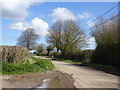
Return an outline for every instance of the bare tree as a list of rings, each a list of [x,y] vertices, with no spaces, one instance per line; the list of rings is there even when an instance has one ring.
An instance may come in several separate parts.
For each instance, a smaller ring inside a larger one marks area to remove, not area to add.
[[[57,48],[57,53],[60,49],[61,39],[62,30],[61,32],[62,26],[62,22],[60,21],[58,21],[51,26],[53,27],[50,27],[49,31],[48,29],[49,33],[47,38],[47,42],[51,44],[53,44],[51,45]]]
[[[53,26],[49,29],[48,42],[48,43],[53,44],[57,49],[61,51],[62,55],[67,57],[67,56],[79,48],[83,47],[82,46],[85,42],[85,38],[84,38],[85,36],[84,31],[81,27],[76,21],[71,20],[68,20],[64,21],[58,21],[52,25]]]
[[[105,23],[103,22],[107,20],[103,19],[105,18],[101,18],[99,22],[98,20],[98,23],[96,23],[94,30],[93,29],[91,34],[93,34],[91,35],[95,37],[97,44],[97,45],[101,45],[110,44],[108,45],[113,44],[117,44],[118,40],[118,23],[117,19],[113,19]],[[101,24],[99,27],[98,24]]]
[[[24,47],[25,47],[29,50],[33,49],[36,44],[37,44],[36,41],[39,37],[35,32],[36,31],[32,28],[29,28],[25,30],[18,39],[17,44],[18,45]]]

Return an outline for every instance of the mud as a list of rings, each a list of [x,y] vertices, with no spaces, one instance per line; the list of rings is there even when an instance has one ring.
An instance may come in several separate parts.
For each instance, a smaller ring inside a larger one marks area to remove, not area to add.
[[[2,88],[33,88],[40,87],[41,84],[44,79],[50,79],[48,84],[47,87],[48,88],[75,88],[74,83],[73,85],[74,79],[73,80],[72,75],[65,73],[63,73],[56,69],[52,70],[54,71],[49,71],[46,73],[28,73],[24,74],[8,75],[2,75]]]

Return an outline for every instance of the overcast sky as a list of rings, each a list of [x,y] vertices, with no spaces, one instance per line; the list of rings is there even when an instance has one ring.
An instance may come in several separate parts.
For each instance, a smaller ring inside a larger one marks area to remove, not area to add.
[[[38,43],[46,43],[45,38],[48,33],[48,30],[47,30],[55,21],[59,19],[64,20],[71,19],[75,20],[79,20],[84,25],[92,20],[98,16],[102,14],[116,5],[117,5],[117,2],[46,2],[42,0],[42,2],[40,2],[37,0],[33,0],[30,2],[26,1],[22,2],[21,0],[10,0],[9,2],[5,0],[1,0],[0,4],[0,8],[2,8],[2,12],[0,12],[0,16],[2,21],[2,43],[0,43],[0,45],[16,45],[16,43],[17,39],[26,28],[31,27],[35,29],[37,34],[39,34],[41,38],[39,39]],[[89,38],[87,42],[88,42],[89,45],[86,47],[84,48],[89,49],[94,49],[95,47],[95,42],[94,37],[90,37],[90,36],[88,33]],[[105,16],[106,18],[117,13],[117,8],[116,8],[113,10]],[[94,23],[91,23],[87,26],[85,26],[86,32]]]

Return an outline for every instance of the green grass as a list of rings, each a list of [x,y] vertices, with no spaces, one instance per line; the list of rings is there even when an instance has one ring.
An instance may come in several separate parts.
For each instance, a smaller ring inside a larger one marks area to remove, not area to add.
[[[43,57],[50,58],[50,56],[41,56]]]
[[[35,73],[38,72],[44,72],[44,73],[50,70],[53,70],[54,66],[55,65],[51,63],[53,62],[48,61],[50,60],[36,58],[32,57],[29,58],[36,62],[33,63],[32,65],[29,60],[24,61],[20,63],[16,63],[14,66],[14,64],[10,64],[7,62],[2,62],[2,74],[21,74],[29,72]]]
[[[105,71],[105,72],[117,75],[120,75],[120,69],[109,65],[97,64],[86,62],[82,62],[75,60],[67,60],[55,58],[52,58],[52,60],[61,61],[73,64],[81,66],[87,66],[98,70]]]
[[[84,64],[83,62],[83,65],[91,67],[95,69],[99,70],[112,74],[120,76],[120,68],[111,66],[109,65],[96,64],[92,63],[86,63]]]
[[[62,60],[65,62],[73,64],[82,64],[82,62],[76,62],[75,60],[75,62],[72,60]]]
[[[52,58],[52,60],[61,61],[73,64],[81,64],[83,63],[76,60],[67,60],[55,58]]]

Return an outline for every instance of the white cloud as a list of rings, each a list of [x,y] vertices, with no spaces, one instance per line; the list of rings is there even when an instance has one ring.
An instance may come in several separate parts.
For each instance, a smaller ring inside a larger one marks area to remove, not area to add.
[[[57,8],[53,10],[52,9],[52,14],[48,15],[53,18],[53,22],[57,21],[58,20],[65,20],[70,19],[74,20],[81,19],[87,19],[93,16],[91,14],[87,12],[83,12],[82,14],[78,14],[76,17],[69,9],[65,8],[61,8],[59,7]]]
[[[25,22],[16,22],[18,23],[13,23],[8,26],[8,28],[15,30],[25,30],[28,26],[29,28],[29,24]]]
[[[44,1],[42,0],[29,0],[31,1],[27,0],[1,0],[0,3],[0,7],[2,11],[2,13],[0,13],[0,17],[12,20],[23,20],[27,17],[29,13],[28,9],[30,6],[31,5],[36,4],[33,2],[40,1]]]
[[[35,19],[34,17],[33,21],[32,19],[30,23],[26,22],[21,22],[13,23],[8,26],[9,29],[16,30],[24,30],[31,27],[32,28],[34,28],[37,34],[39,34],[41,36],[46,36],[47,33],[48,35],[48,29],[47,31],[48,27],[48,23],[43,21],[43,20],[38,18],[37,16]]]
[[[78,14],[78,18],[81,19],[86,19],[91,17],[92,15],[87,12],[83,12],[82,14]]]
[[[95,49],[96,45],[95,38],[93,37],[91,37],[87,39],[87,43],[89,45],[85,48],[91,49]]]
[[[58,20],[65,20],[70,19],[75,20],[76,18],[74,14],[69,10],[66,8],[57,8],[53,10],[52,9],[53,13],[49,15],[49,16],[53,18],[53,22],[57,21]]]
[[[48,23],[43,21],[43,20],[38,18],[37,16],[36,18],[34,18],[31,22],[31,23],[33,27],[34,28],[35,28],[37,33],[43,36],[46,36],[44,35],[48,34]]]

